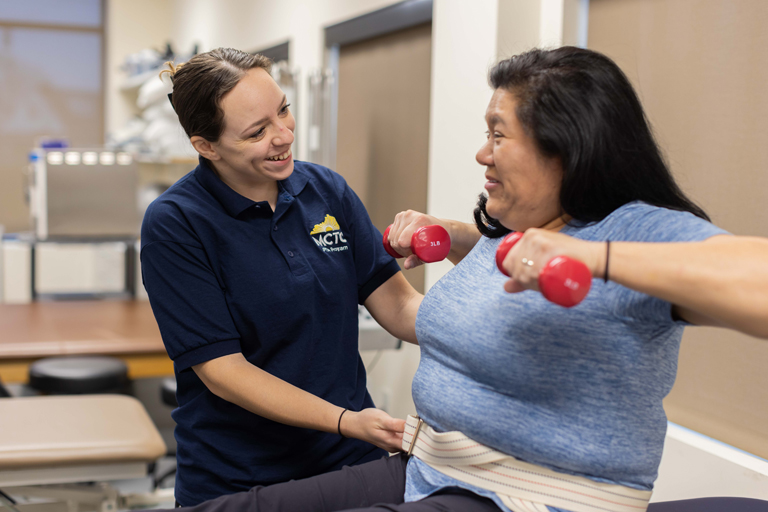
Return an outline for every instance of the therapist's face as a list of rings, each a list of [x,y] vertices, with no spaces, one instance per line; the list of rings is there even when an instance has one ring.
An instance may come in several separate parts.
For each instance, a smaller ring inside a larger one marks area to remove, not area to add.
[[[254,188],[274,186],[274,182],[285,179],[292,173],[294,165],[291,147],[294,140],[295,120],[287,105],[285,95],[266,70],[259,68],[248,71],[236,86],[222,98],[221,107],[224,113],[224,130],[218,142],[210,144],[211,156],[201,153],[212,161],[223,181],[236,188],[245,187]]]
[[[488,128],[488,139],[476,155],[477,162],[486,167],[485,176],[487,180],[485,186],[488,196],[486,208],[488,215],[500,221],[504,227],[517,231],[523,231],[532,227],[549,227],[561,217],[559,197],[563,172],[559,158],[549,158],[541,155],[534,141],[525,131],[516,114],[517,98],[505,89],[496,89],[486,111],[486,120]]]

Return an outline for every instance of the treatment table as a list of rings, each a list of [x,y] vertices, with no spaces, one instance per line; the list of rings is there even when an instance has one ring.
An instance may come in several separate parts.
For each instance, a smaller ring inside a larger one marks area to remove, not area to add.
[[[141,505],[152,506],[172,499],[172,490],[144,495],[122,496],[106,482],[114,480],[145,477],[148,465],[166,454],[166,446],[143,406],[134,398],[122,395],[74,395],[70,396],[43,396],[0,399],[0,490],[9,497],[35,497],[27,503],[13,505],[0,494],[0,511],[5,506],[13,510],[32,512],[66,511],[71,512],[91,510],[110,511]]]

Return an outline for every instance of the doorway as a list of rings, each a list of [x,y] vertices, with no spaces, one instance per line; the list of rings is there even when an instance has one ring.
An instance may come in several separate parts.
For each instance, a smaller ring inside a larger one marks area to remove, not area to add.
[[[409,209],[426,212],[429,132],[431,61],[431,21],[412,27],[339,47],[336,168],[362,200],[374,224],[382,233],[398,212]],[[420,292],[424,293],[424,266],[403,273],[409,282]]]

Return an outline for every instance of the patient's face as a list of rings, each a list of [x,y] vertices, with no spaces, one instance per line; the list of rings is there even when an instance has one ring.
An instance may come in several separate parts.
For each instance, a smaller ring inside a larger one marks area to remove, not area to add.
[[[477,162],[486,167],[486,180],[485,188],[488,195],[487,213],[509,229],[520,231],[533,227],[544,227],[561,217],[559,198],[563,171],[559,158],[551,158],[541,155],[532,138],[525,131],[516,116],[517,98],[505,89],[496,89],[486,111],[486,120],[488,128],[488,139],[476,155]]]

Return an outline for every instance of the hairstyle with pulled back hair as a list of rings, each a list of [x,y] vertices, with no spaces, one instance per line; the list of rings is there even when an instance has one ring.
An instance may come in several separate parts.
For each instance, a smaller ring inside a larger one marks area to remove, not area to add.
[[[546,157],[559,157],[562,163],[563,175],[559,200],[563,212],[581,222],[598,222],[623,205],[638,200],[656,206],[688,212],[709,221],[707,214],[684,194],[674,180],[661,154],[639,100],[627,77],[613,61],[600,53],[575,47],[562,47],[554,50],[534,49],[500,62],[489,71],[489,82],[494,90],[501,88],[513,94],[517,101],[516,115],[524,130],[534,141],[540,153]],[[488,215],[486,209],[487,197],[481,194],[474,215],[477,226],[484,235],[493,238],[505,235],[510,231]]]
[[[163,70],[160,74],[168,73],[173,84],[172,103],[180,122],[188,137],[199,136],[208,141],[214,143],[218,141],[224,129],[224,113],[220,106],[222,98],[231,91],[250,69],[261,68],[270,73],[272,63],[271,59],[259,54],[251,54],[231,48],[218,48],[208,52],[196,55],[187,62],[178,65],[168,62],[169,69]]]

